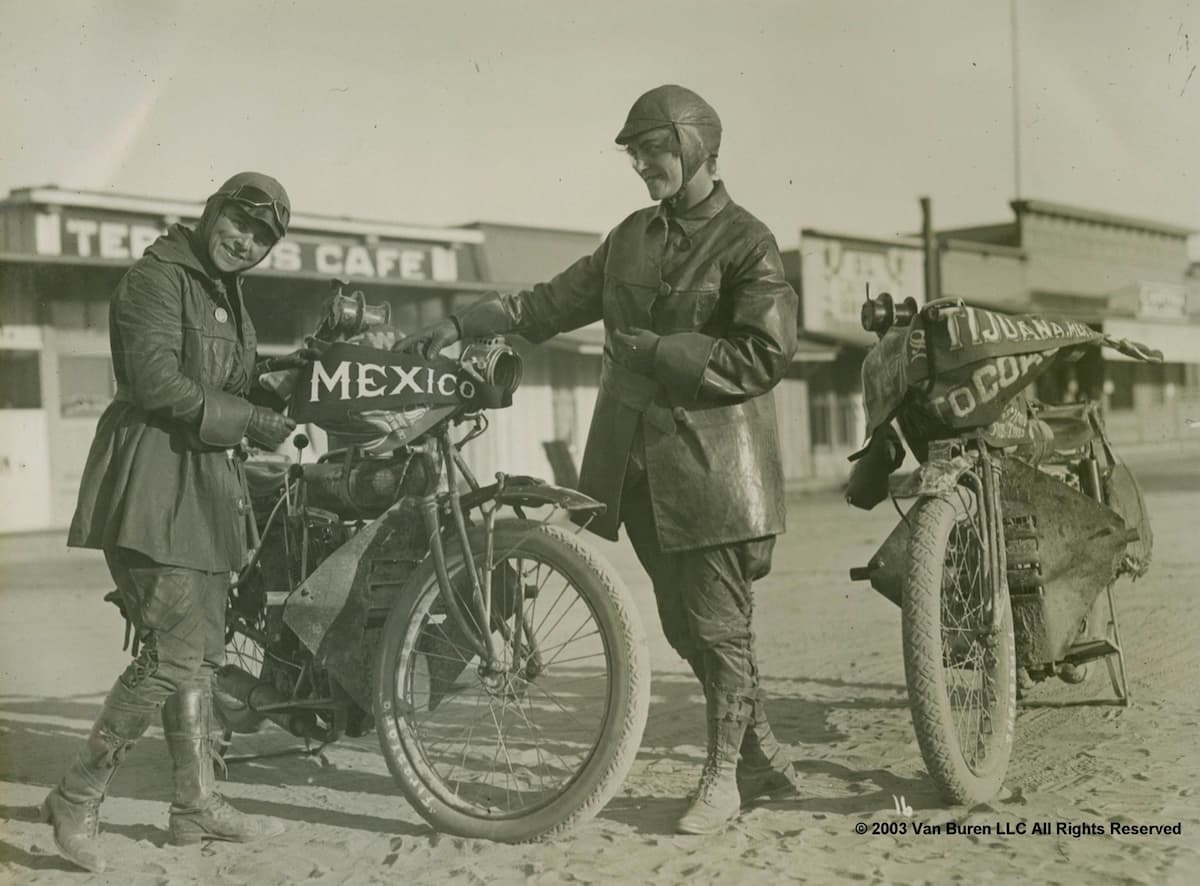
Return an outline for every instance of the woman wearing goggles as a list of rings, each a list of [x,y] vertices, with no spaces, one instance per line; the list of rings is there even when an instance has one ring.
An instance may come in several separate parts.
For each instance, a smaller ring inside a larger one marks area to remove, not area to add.
[[[212,767],[213,676],[224,660],[224,619],[230,574],[243,564],[247,548],[246,491],[240,460],[229,457],[245,437],[268,450],[280,446],[295,422],[270,408],[249,402],[250,389],[264,367],[256,362],[256,334],[242,296],[242,274],[263,260],[287,230],[291,205],[282,184],[267,175],[251,172],[236,174],[208,199],[198,225],[174,225],[148,248],[117,285],[110,304],[110,338],[117,393],[99,421],[83,475],[67,545],[104,550],[122,612],[137,631],[136,657],[115,681],[91,733],[42,807],[61,854],[80,867],[97,873],[107,866],[97,842],[99,807],[118,764],[159,716],[173,764],[174,794],[168,817],[171,839],[179,845],[214,840],[245,842],[272,837],[283,830],[278,820],[238,812],[215,791]]]

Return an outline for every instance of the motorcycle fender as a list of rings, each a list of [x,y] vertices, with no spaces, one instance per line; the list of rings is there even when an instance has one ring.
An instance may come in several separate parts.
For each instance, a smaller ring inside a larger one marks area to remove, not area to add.
[[[517,507],[538,507],[546,505],[554,505],[568,511],[600,511],[606,508],[604,504],[576,490],[550,484],[536,478],[524,476],[508,476],[493,497],[497,503]]]
[[[363,710],[371,710],[371,672],[375,650],[368,641],[367,628],[371,612],[387,605],[396,587],[404,582],[425,557],[428,548],[415,499],[405,498],[379,518],[366,525],[327,558],[293,591],[284,604],[283,619],[319,665],[327,669]]]
[[[929,459],[916,470],[900,481],[892,492],[898,498],[915,497],[919,498],[947,496],[956,488],[961,477],[973,468],[976,460],[974,456],[966,454],[959,454],[953,456],[938,454],[931,445]]]

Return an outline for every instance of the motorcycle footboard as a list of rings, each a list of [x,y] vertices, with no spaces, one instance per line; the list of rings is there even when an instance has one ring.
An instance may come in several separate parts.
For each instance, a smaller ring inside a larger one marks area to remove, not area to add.
[[[852,580],[868,580],[872,588],[895,605],[901,606],[906,563],[911,534],[907,522],[901,519],[865,567],[851,569],[850,576]]]

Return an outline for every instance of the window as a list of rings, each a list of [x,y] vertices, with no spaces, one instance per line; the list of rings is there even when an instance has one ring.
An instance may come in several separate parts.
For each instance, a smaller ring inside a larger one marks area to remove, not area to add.
[[[40,383],[39,352],[31,350],[0,350],[0,409],[37,409],[42,407]]]
[[[1108,408],[1114,411],[1125,411],[1133,409],[1133,398],[1134,364],[1126,361],[1109,361],[1105,367],[1106,378],[1105,385],[1105,390],[1108,395]]]
[[[833,408],[836,402],[836,395],[828,391],[818,393],[810,393],[809,400],[809,418],[811,443],[813,447],[828,447],[833,445],[833,423],[832,416]]]
[[[1147,364],[1139,363],[1134,366],[1134,383],[1143,390],[1143,401],[1149,405],[1162,405],[1179,394],[1185,378],[1182,364],[1151,363]]]
[[[855,397],[842,395],[838,397],[837,403],[838,419],[838,444],[856,446],[860,435],[865,427],[860,418],[862,407]]]
[[[98,417],[112,400],[116,388],[110,358],[106,356],[64,356],[59,357],[58,369],[60,388],[61,414],[63,418]]]

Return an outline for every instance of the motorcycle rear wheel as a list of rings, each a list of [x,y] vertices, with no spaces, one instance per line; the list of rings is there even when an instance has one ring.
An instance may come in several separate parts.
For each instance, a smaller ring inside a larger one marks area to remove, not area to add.
[[[961,486],[950,497],[922,499],[910,516],[912,531],[902,607],[902,630],[905,671],[914,728],[925,764],[943,799],[949,803],[971,805],[992,799],[1000,790],[1011,754],[1016,710],[1016,673],[1012,616],[1006,582],[995,595],[995,605],[1002,610],[998,630],[992,630],[992,594],[983,576],[986,534],[981,530],[982,513],[973,492]]]
[[[382,750],[392,774],[413,807],[437,830],[460,836],[520,843],[558,834],[592,817],[615,794],[631,767],[643,733],[649,704],[650,674],[646,640],[636,608],[616,573],[577,536],[552,526],[521,520],[504,520],[495,524],[492,630],[502,651],[500,672],[485,672],[446,610],[433,568],[428,563],[406,586],[384,626],[377,659],[376,719]],[[466,594],[465,557],[456,541],[447,545],[446,558],[452,586]],[[523,618],[542,655],[539,663],[516,643],[517,596],[508,590],[519,592]],[[484,561],[485,535],[480,527],[468,535],[477,563]]]

